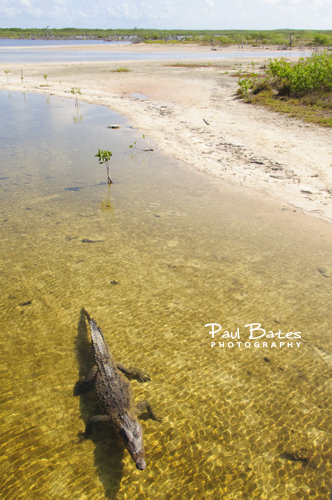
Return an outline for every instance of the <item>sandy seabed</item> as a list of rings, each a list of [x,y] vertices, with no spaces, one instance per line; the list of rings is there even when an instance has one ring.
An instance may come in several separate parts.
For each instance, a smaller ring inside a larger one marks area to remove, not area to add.
[[[222,48],[222,52],[234,52],[234,59],[212,60],[201,60],[207,67],[195,67],[199,60],[168,60],[30,64],[0,64],[0,89],[40,92],[75,99],[70,90],[73,86],[81,89],[79,99],[90,103],[104,105],[127,117],[138,130],[152,141],[155,148],[184,162],[199,170],[233,184],[256,190],[257,195],[264,193],[306,213],[332,221],[332,131],[272,112],[266,109],[249,105],[236,98],[237,79],[232,76],[242,63],[242,69],[254,62],[261,64],[269,57],[270,50],[266,50],[266,58],[258,57],[245,59],[236,56],[247,50],[253,53],[254,49]],[[193,45],[138,45],[76,47],[75,50],[164,53],[171,52],[201,53],[211,52],[211,48]],[[129,72],[115,72],[118,67],[128,68]],[[61,50],[73,50],[73,47],[62,47]],[[173,65],[186,63],[187,67]],[[134,93],[145,97],[137,98]],[[20,78],[23,70],[23,84]],[[44,77],[47,73],[47,87]]]

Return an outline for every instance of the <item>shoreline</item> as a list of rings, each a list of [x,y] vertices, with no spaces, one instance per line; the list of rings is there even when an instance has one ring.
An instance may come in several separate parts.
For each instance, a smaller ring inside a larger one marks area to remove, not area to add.
[[[235,63],[243,69],[253,61],[262,64],[265,58],[258,57],[245,60],[236,58],[211,61],[209,67],[206,60],[202,62],[203,67],[195,67],[200,60],[163,60],[28,64],[16,65],[0,64],[0,90],[37,92],[75,99],[70,92],[71,87],[78,87],[82,92],[78,99],[94,104],[104,105],[126,117],[139,132],[149,137],[160,151],[177,159],[217,179],[255,190],[292,206],[296,209],[332,222],[332,145],[332,131],[244,103],[236,98],[237,79],[230,75],[236,71]],[[149,45],[147,52],[160,52],[160,45]],[[127,67],[129,72],[115,72],[118,67]],[[148,98],[136,98],[131,94],[142,94]],[[135,45],[123,46],[133,52]],[[49,86],[45,86],[44,74],[46,73]],[[22,67],[24,76],[23,85],[20,79]],[[189,52],[196,52],[197,47],[191,46]],[[9,70],[7,83],[5,70]],[[238,49],[242,54],[247,49]],[[100,50],[95,45],[92,50]],[[204,45],[204,50],[212,50]]]

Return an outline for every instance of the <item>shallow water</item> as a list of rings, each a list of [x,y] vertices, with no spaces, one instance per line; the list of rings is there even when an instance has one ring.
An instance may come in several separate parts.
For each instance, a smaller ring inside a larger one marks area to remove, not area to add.
[[[138,93],[131,93],[131,97],[132,96],[136,99],[144,99],[148,97],[147,95]]]
[[[94,50],[64,50],[58,49],[48,50],[45,48],[40,48],[0,47],[0,63],[17,64],[35,63],[33,64],[46,63],[85,62],[129,61],[168,60],[216,60],[245,58],[250,59],[257,57],[275,58],[276,57],[298,57],[310,54],[309,53],[284,51],[269,51],[269,50],[258,52],[235,52],[211,51],[204,53],[170,52],[152,53],[122,52],[109,52]]]
[[[82,103],[76,110],[73,102],[39,95],[1,92],[0,96],[2,161],[0,174],[1,278],[1,458],[2,498],[103,499],[327,499],[332,487],[332,427],[331,250],[331,226],[248,191],[234,188],[201,174],[157,152],[147,154],[128,148],[135,141],[144,149],[144,142],[123,118],[105,108]],[[92,362],[82,307],[98,322],[117,361],[139,367],[151,375],[151,383],[131,382],[137,401],[147,398],[162,421],[143,420],[147,469],[139,472],[108,425],[95,426],[92,438],[81,443],[78,436],[89,416],[100,412],[91,394],[75,398],[73,391],[76,380],[87,371]],[[248,342],[250,323],[260,323],[267,331],[302,332],[289,348],[276,338],[259,338],[259,348]],[[107,187],[105,169],[94,156],[99,148],[112,150],[111,173],[115,183]],[[220,334],[226,330],[236,331],[239,327],[241,339],[234,339],[232,348]],[[222,327],[212,348],[208,323],[219,323]],[[121,129],[107,129],[110,123],[120,123]]]

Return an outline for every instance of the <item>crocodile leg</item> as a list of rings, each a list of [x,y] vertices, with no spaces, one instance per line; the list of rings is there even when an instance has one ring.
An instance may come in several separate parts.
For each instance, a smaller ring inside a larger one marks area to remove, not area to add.
[[[94,365],[90,370],[88,374],[87,375],[80,378],[79,383],[83,385],[87,385],[94,381],[95,378],[98,371],[98,369],[97,365]]]
[[[142,382],[149,381],[151,380],[149,376],[142,371],[134,367],[132,367],[126,368],[123,364],[116,362],[116,367],[125,374],[127,375],[131,375],[138,379],[138,380]]]
[[[93,424],[100,422],[111,422],[112,418],[108,415],[96,415],[88,420],[86,426],[84,434],[86,438],[90,436],[92,432],[92,428]]]
[[[84,376],[79,379],[76,383],[73,392],[74,396],[85,394],[93,387],[93,382],[95,382],[96,374],[97,376],[98,368],[96,364],[89,372],[84,378]]]
[[[162,420],[156,416],[151,407],[149,402],[145,400],[137,404],[136,409],[139,415],[145,411],[146,409],[150,416],[153,420],[160,421]]]

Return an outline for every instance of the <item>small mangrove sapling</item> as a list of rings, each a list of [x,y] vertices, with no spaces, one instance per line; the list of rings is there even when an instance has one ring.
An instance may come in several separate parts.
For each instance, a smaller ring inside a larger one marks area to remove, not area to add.
[[[74,95],[75,95],[75,106],[79,106],[78,95],[81,95],[81,91],[80,88],[74,87],[72,87],[70,92]]]
[[[6,70],[4,71],[7,77],[7,84],[9,81],[9,76],[8,78],[9,70]]]
[[[142,152],[147,152],[154,151],[151,144],[149,143],[145,137],[144,133],[142,136],[148,148],[147,149],[137,148],[136,142],[134,142],[134,145],[130,145],[129,148],[133,148],[138,149]]]
[[[98,157],[99,161],[99,165],[100,164],[106,163],[107,173],[108,180],[108,184],[112,184],[112,180],[109,173],[109,163],[108,163],[112,155],[111,151],[104,150],[100,150],[99,148],[97,155],[96,153],[95,157]]]

